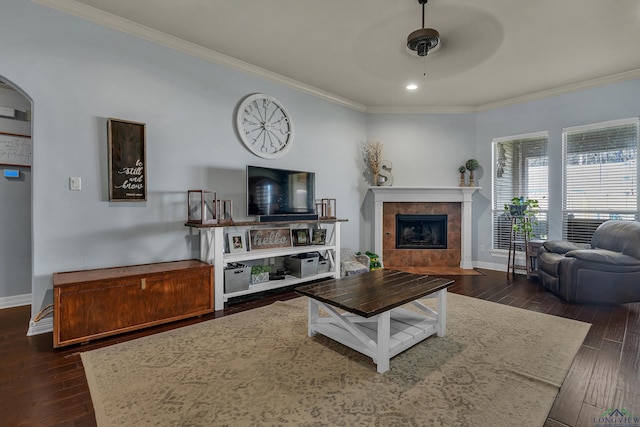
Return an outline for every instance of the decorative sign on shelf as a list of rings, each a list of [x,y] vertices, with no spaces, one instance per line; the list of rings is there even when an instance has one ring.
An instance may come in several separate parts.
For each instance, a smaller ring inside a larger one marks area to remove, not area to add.
[[[250,236],[249,241],[250,249],[253,250],[265,249],[282,248],[292,247],[291,232],[290,228],[271,228],[269,229],[253,229],[248,232]]]
[[[109,118],[108,123],[109,197],[109,201],[146,201],[146,185],[145,124]]]

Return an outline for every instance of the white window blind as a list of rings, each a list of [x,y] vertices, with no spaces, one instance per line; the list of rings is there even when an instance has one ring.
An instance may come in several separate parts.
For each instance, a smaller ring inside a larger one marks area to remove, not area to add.
[[[521,196],[525,198],[538,200],[540,208],[535,220],[538,224],[533,224],[534,232],[534,238],[546,238],[548,231],[548,157],[547,152],[548,132],[539,132],[530,134],[494,139],[492,143],[493,147],[493,169],[492,173],[493,189],[492,203],[493,223],[493,249],[501,249],[508,250],[511,232],[511,224],[509,215],[504,212],[504,205],[510,203],[512,198]]]
[[[588,243],[597,226],[610,219],[638,220],[637,184],[638,172],[637,160],[638,144],[638,118],[634,118],[563,129],[563,238],[570,241]]]

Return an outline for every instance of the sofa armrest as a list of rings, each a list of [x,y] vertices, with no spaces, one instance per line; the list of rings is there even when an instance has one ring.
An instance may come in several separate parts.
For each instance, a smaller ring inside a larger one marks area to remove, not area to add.
[[[640,260],[630,256],[617,252],[601,249],[583,249],[581,250],[575,250],[567,252],[564,256],[575,258],[580,261],[614,265],[625,266],[640,266]]]
[[[560,254],[565,254],[570,251],[586,249],[590,249],[592,247],[588,244],[575,243],[567,241],[545,241],[542,246],[549,252]]]

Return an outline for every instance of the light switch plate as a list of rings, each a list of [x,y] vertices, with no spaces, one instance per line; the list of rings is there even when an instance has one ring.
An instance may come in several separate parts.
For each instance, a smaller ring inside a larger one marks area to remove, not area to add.
[[[79,177],[69,177],[69,188],[70,190],[79,191],[81,190],[81,178]]]

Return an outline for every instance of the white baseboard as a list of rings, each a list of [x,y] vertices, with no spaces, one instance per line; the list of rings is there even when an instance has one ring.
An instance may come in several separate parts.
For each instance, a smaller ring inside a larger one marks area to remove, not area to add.
[[[491,263],[483,262],[474,262],[474,267],[479,268],[497,271],[507,272],[507,268],[506,264]],[[518,272],[515,274],[519,274],[526,275],[526,273],[522,272]]]
[[[24,294],[22,295],[18,295],[0,298],[0,309],[22,306],[27,305],[31,305],[32,301],[32,294]]]
[[[53,317],[51,316],[36,322],[30,319],[27,336],[31,336],[51,332],[53,331]],[[21,306],[30,305],[32,304],[32,294],[25,294],[23,295],[19,295],[0,298],[0,309],[4,309]]]
[[[29,324],[29,328],[27,332],[27,336],[39,335],[44,333],[53,332],[53,317],[45,318],[37,322],[31,320]]]
[[[473,263],[475,268],[479,268],[497,271],[502,271],[506,272],[506,265],[497,263],[481,262],[477,261]]]

